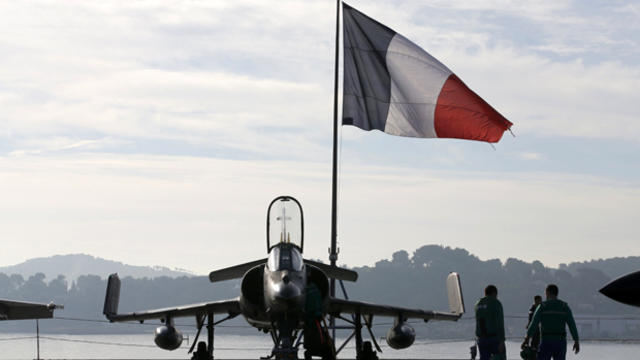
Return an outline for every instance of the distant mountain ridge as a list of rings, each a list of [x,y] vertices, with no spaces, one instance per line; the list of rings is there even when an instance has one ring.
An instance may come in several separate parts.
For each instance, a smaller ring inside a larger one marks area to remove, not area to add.
[[[195,276],[196,274],[184,269],[172,269],[161,266],[142,266],[130,265],[117,261],[105,259],[86,254],[68,254],[66,255],[56,255],[48,257],[34,258],[15,265],[0,267],[0,272],[8,275],[20,273],[25,279],[37,273],[44,273],[47,279],[53,279],[62,273],[68,281],[73,281],[82,275],[95,275],[105,278],[109,274],[116,272],[122,277],[130,276],[134,278],[153,278],[165,276],[173,278],[183,276]],[[627,257],[618,257],[560,264],[558,269],[549,268],[552,270],[560,270],[567,271],[573,275],[577,274],[580,269],[587,268],[599,270],[611,278],[616,278],[631,272],[640,271],[640,256],[631,256]],[[488,261],[500,261],[495,258]],[[387,260],[381,260],[383,264]]]
[[[585,261],[581,262],[573,262],[568,264],[560,264],[559,269],[567,271],[575,275],[580,268],[590,268],[599,270],[612,278],[616,278],[626,274],[640,270],[640,256],[630,256],[628,257],[618,257]]]
[[[8,275],[15,274],[21,274],[25,279],[37,273],[44,273],[47,279],[53,279],[61,274],[65,276],[67,280],[72,281],[83,275],[95,275],[105,278],[110,274],[116,272],[122,277],[130,276],[134,278],[154,278],[164,276],[170,277],[191,276],[195,275],[184,269],[170,269],[166,267],[158,266],[142,266],[128,265],[121,262],[109,260],[85,254],[71,254],[67,255],[55,255],[50,257],[34,258],[15,265],[0,267],[0,273],[4,273]]]

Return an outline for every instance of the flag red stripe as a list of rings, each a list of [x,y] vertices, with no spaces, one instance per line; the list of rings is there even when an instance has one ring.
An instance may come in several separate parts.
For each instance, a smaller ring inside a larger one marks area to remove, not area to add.
[[[464,84],[455,74],[451,74],[444,84],[438,98],[434,116],[435,132],[439,138],[456,138],[492,142],[498,142],[506,130],[510,128],[512,124]]]

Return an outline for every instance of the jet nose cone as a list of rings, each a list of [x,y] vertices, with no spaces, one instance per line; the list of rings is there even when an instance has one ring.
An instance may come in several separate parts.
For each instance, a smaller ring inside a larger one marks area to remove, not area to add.
[[[276,297],[280,299],[286,300],[298,297],[302,294],[299,288],[293,284],[289,283],[290,282],[286,282],[280,286],[277,292]]]
[[[621,277],[611,282],[601,289],[600,292],[604,295],[616,301],[629,305],[640,307],[640,271],[631,273]]]

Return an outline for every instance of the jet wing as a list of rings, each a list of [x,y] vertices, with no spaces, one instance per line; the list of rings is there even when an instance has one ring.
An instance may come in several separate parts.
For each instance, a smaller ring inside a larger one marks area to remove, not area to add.
[[[246,272],[256,266],[261,265],[267,262],[266,258],[234,266],[210,272],[209,276],[210,282],[216,282],[234,279],[243,277]]]
[[[261,265],[267,262],[267,258],[263,259],[257,260],[210,272],[209,277],[210,282],[216,282],[240,278],[244,276],[245,273],[256,266]],[[314,261],[305,259],[304,263],[317,267],[322,271],[330,278],[334,278],[339,280],[356,282],[358,276],[357,272],[348,269],[337,267]]]
[[[330,278],[334,278],[338,280],[349,281],[353,282],[357,281],[358,277],[358,273],[352,270],[347,269],[329,265],[322,263],[310,260],[303,260],[307,264],[314,266],[318,268],[322,271]]]
[[[159,319],[205,315],[210,313],[217,314],[223,313],[234,316],[240,314],[239,299],[231,299],[219,301],[171,307],[129,313],[117,314],[105,314],[108,319],[112,322],[137,321],[141,321],[153,319]]]
[[[329,299],[328,309],[328,313],[335,316],[342,313],[368,315],[372,315],[403,318],[406,319],[414,318],[426,320],[440,320],[457,321],[464,313],[464,306],[458,273],[451,273],[447,279],[447,288],[449,300],[449,312],[415,309],[386,305],[332,298]]]
[[[217,314],[224,313],[233,317],[239,315],[241,312],[238,298],[218,301],[201,303],[171,307],[128,313],[118,313],[121,282],[117,274],[111,274],[108,279],[107,289],[105,299],[103,314],[112,322],[137,321],[142,321],[152,319],[162,319],[179,317],[196,316],[205,315],[210,313]]]
[[[0,299],[0,320],[18,320],[31,319],[52,318],[53,316],[54,309],[58,308],[62,308],[62,306],[51,303],[47,304],[40,303],[16,301],[10,300]]]
[[[430,310],[413,309],[401,307],[363,302],[331,298],[328,313],[333,315],[337,315],[343,313],[354,314],[359,313],[362,315],[371,315],[393,317],[401,317],[407,319],[415,318],[426,320],[443,320],[456,321],[463,315],[454,313],[434,311]]]

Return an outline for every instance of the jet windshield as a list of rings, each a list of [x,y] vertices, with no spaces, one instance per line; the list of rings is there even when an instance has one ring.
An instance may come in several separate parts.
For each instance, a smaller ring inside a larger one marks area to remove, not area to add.
[[[301,207],[297,200],[291,197],[283,196],[275,199],[269,206],[267,224],[267,242],[268,252],[274,246],[281,243],[292,244],[299,248],[299,251],[302,252],[303,246],[303,216]]]
[[[274,247],[269,255],[267,264],[268,268],[272,271],[280,271],[284,270],[297,271],[301,271],[303,262],[302,256],[296,247],[292,246],[282,245],[284,246]]]

